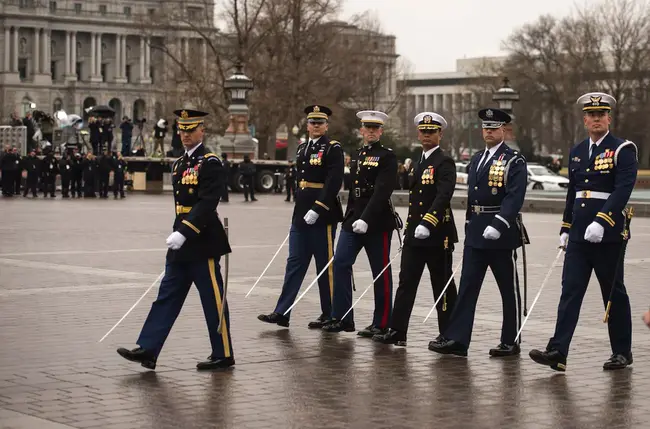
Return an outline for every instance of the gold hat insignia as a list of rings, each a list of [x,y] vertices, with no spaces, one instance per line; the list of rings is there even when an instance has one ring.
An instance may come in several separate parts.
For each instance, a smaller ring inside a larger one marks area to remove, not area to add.
[[[320,112],[320,110],[319,106],[314,106],[313,111],[314,112]]]
[[[432,117],[429,115],[425,115],[427,116],[424,116],[423,120],[425,124],[428,124],[432,122]]]
[[[603,97],[597,96],[590,96],[590,99],[592,103],[592,106],[598,106],[602,98]]]
[[[181,113],[181,118],[183,119],[187,119],[189,116],[187,111],[183,110]]]

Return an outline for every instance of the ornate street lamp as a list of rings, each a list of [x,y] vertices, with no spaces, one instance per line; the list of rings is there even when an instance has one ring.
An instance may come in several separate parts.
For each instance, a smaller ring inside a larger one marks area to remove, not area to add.
[[[248,113],[247,94],[250,91],[254,89],[253,81],[243,73],[241,63],[237,63],[235,67],[235,73],[225,80],[223,88],[230,91],[230,104],[228,108],[230,114],[237,114]]]
[[[493,101],[497,102],[500,110],[502,110],[512,116],[514,102],[520,101],[519,93],[514,90],[509,84],[509,79],[506,77],[504,77],[503,82],[503,86],[494,93],[492,97]]]

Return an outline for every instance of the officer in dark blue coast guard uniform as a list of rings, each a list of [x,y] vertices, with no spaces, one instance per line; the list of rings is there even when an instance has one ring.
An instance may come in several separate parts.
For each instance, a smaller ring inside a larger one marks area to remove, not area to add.
[[[605,305],[611,300],[608,326],[612,356],[604,364],[604,370],[622,369],[632,364],[631,341],[632,332],[630,303],[624,284],[624,265],[625,245],[630,236],[629,223],[633,211],[626,207],[636,181],[638,165],[636,144],[614,136],[609,131],[611,120],[610,112],[617,102],[612,96],[602,93],[589,93],[580,97],[577,103],[583,106],[585,124],[589,137],[572,148],[569,159],[569,185],[560,234],[560,245],[566,249],[562,281],[562,289],[555,332],[545,351],[531,350],[530,357],[536,362],[564,372],[570,343],[578,321],[581,306],[593,269],[598,280]]]
[[[343,219],[342,207],[338,195],[343,179],[344,162],[342,148],[338,141],[330,139],[326,134],[328,127],[328,120],[332,113],[330,109],[321,105],[312,105],[304,109],[307,117],[309,140],[298,147],[296,155],[297,163],[297,190],[294,197],[295,202],[289,239],[289,255],[287,262],[283,287],[275,309],[272,313],[259,315],[258,319],[262,321],[288,327],[290,314],[283,314],[294,303],[313,256],[315,260],[317,272],[321,272],[333,257],[333,249],[337,223]],[[308,324],[309,328],[320,329],[329,318],[334,285],[333,267],[331,263],[318,280],[322,313],[318,318]]]
[[[331,332],[353,332],[355,328],[352,311],[343,319],[344,314],[352,307],[352,267],[361,249],[365,247],[374,279],[390,261],[390,245],[393,231],[396,227],[396,221],[390,200],[397,181],[397,159],[391,149],[383,146],[379,141],[388,115],[378,111],[362,111],[357,113],[362,123],[361,132],[365,146],[359,149],[346,211],[334,259],[334,296],[331,322],[322,327],[324,331]],[[392,276],[390,267],[383,272],[374,284],[375,308],[372,323],[357,334],[370,338],[387,333],[392,311]]]
[[[504,142],[504,125],[511,121],[511,117],[505,112],[495,109],[483,109],[478,113],[481,118],[486,149],[473,156],[468,169],[468,196],[465,229],[466,233],[461,277],[458,295],[448,326],[440,337],[429,344],[429,349],[439,353],[466,356],[470,342],[478,297],[488,268],[492,271],[500,291],[504,310],[500,345],[488,352],[495,357],[518,355],[521,347],[514,342],[521,320],[521,303],[516,266],[516,249],[521,246],[523,227],[519,213],[524,200],[527,183],[527,168],[525,159],[517,152],[508,147]]]
[[[227,236],[216,211],[226,180],[220,159],[214,154],[208,152],[202,143],[205,131],[204,118],[208,113],[192,110],[177,110],[179,132],[186,152],[183,157],[174,162],[172,169],[172,182],[174,193],[176,215],[172,233],[166,240],[168,248],[164,277],[161,282],[157,299],[153,304],[137,341],[138,347],[132,350],[121,348],[117,352],[127,360],[139,362],[146,368],[155,369],[157,358],[193,283],[197,286],[206,320],[213,352],[208,360],[197,364],[198,370],[230,367],[235,363],[232,347],[228,307],[222,298],[224,293],[219,261],[221,256],[231,252]],[[221,310],[225,311],[221,334],[218,331]]]

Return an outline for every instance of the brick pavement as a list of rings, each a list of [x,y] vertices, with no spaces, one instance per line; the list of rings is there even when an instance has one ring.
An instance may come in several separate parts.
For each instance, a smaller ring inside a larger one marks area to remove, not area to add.
[[[291,207],[279,197],[261,196],[259,203],[245,205],[237,194],[219,211],[230,219],[233,249],[229,289],[236,368],[222,373],[197,373],[195,363],[210,354],[209,342],[197,293],[191,293],[159,359],[155,374],[120,358],[115,352],[117,346],[133,346],[156,290],[101,344],[97,342],[153,281],[163,268],[164,244],[173,216],[170,196],[133,196],[122,201],[0,200],[0,427],[60,428],[279,428],[427,428],[616,428],[644,427],[650,420],[650,365],[645,357],[650,353],[650,333],[638,319],[649,303],[647,251],[650,240],[650,219],[635,219],[625,270],[633,308],[635,364],[628,370],[606,374],[600,367],[610,355],[599,289],[594,282],[589,289],[565,374],[558,374],[532,363],[526,355],[531,348],[544,346],[553,329],[559,295],[561,266],[557,266],[524,332],[523,355],[519,359],[491,360],[486,351],[498,343],[501,314],[500,296],[490,275],[481,295],[469,358],[440,357],[425,348],[438,329],[435,314],[425,326],[421,323],[434,301],[426,281],[419,290],[406,349],[379,345],[350,334],[333,335],[308,330],[305,325],[320,312],[315,288],[293,312],[290,329],[275,329],[256,320],[257,314],[272,311],[280,288],[287,252],[285,247],[249,299],[244,296],[287,233]],[[554,256],[559,222],[558,215],[525,214],[532,245],[528,248],[530,285],[529,306]],[[358,306],[357,327],[369,323],[373,298],[368,294]],[[371,280],[366,259],[362,256],[355,271],[359,292]],[[454,259],[459,262],[462,250],[457,248]],[[400,258],[393,273],[396,282]]]

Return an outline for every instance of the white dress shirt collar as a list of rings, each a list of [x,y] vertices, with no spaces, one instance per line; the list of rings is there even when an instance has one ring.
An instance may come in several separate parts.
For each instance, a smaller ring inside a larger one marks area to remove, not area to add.
[[[202,145],[202,142],[200,142],[200,143],[193,147],[192,149],[186,150],[186,154],[188,157],[192,156],[192,155],[198,147]]]

